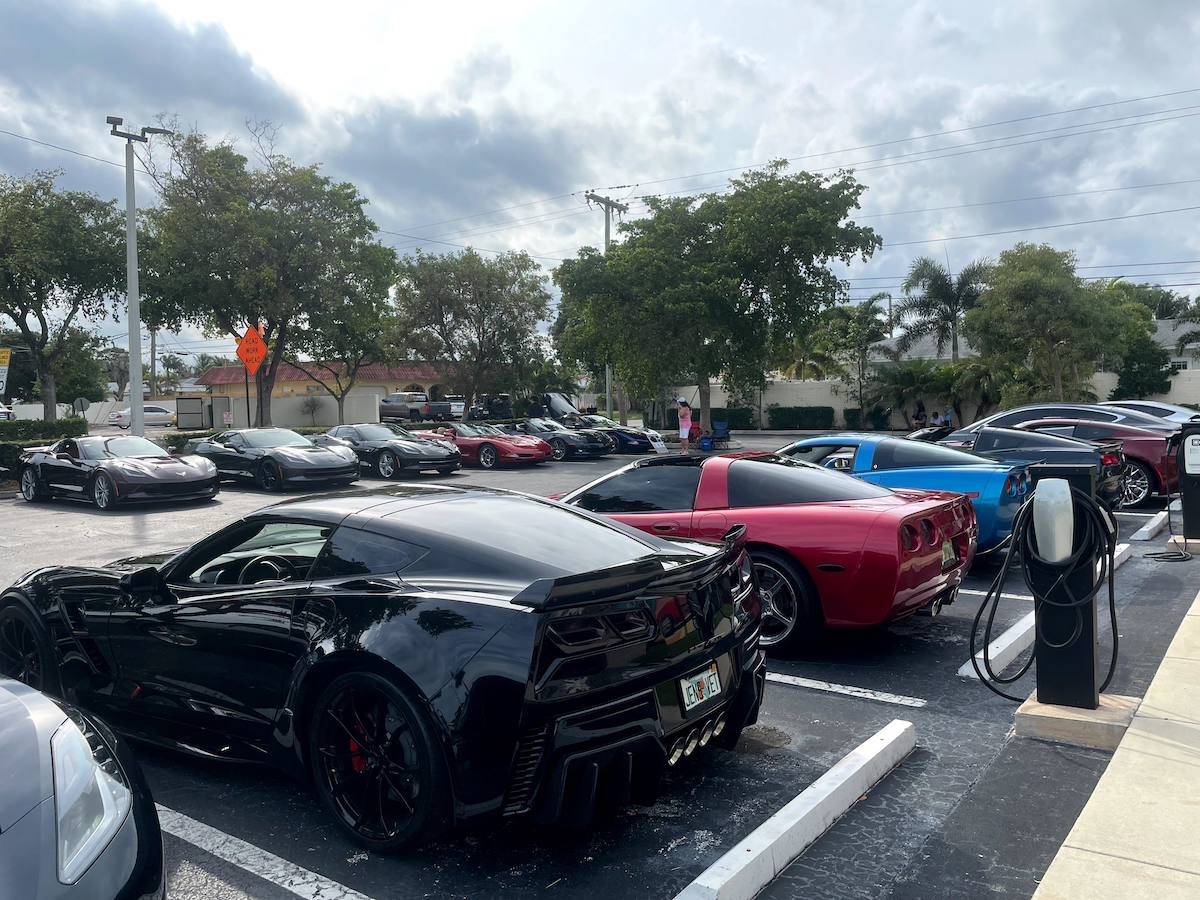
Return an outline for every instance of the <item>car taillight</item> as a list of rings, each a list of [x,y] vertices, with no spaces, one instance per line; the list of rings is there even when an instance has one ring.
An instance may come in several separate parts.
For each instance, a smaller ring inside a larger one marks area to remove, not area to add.
[[[938,539],[938,533],[937,528],[930,519],[922,519],[920,524],[922,540],[929,546],[935,546]]]
[[[427,402],[427,404],[425,404],[424,409],[425,413],[430,411],[430,406]]]
[[[1116,455],[1110,454],[1103,454],[1101,457],[1101,463],[1105,466],[1114,466],[1119,464],[1119,459]]]
[[[916,529],[911,525],[906,523],[901,526],[900,531],[900,537],[901,543],[904,549],[911,552],[917,548],[918,544],[918,534]]]
[[[1015,496],[1017,492],[1018,479],[1011,475],[1009,475],[1006,479],[1003,486],[1003,492],[1011,496]]]

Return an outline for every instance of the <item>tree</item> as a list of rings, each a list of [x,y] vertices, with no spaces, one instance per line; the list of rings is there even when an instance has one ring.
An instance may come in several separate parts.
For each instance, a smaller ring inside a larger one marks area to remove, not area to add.
[[[403,260],[395,290],[396,324],[394,331],[408,343],[445,372],[452,387],[464,397],[464,419],[478,393],[503,389],[513,376],[517,364],[533,355],[538,323],[547,316],[550,298],[538,265],[524,252],[509,252],[486,260],[471,248],[456,254],[436,255],[422,254]]]
[[[1005,386],[1017,380],[1017,374],[1004,360],[970,357],[942,366],[938,371],[933,387],[935,395],[948,401],[960,426],[969,423],[964,415],[965,404],[970,403],[974,405],[974,421],[987,416],[999,406],[1004,396]]]
[[[836,348],[829,332],[829,319],[826,311],[818,317],[811,327],[796,335],[782,353],[777,365],[785,377],[802,381],[811,378],[815,380],[826,380],[840,377],[843,370],[836,354]]]
[[[1152,283],[1133,283],[1126,281],[1121,277],[1115,277],[1108,282],[1107,289],[1121,292],[1128,302],[1136,302],[1149,308],[1155,320],[1176,318],[1191,308],[1191,303],[1188,298],[1160,285]]]
[[[973,309],[966,314],[965,326],[972,342],[985,358],[997,359],[1015,372],[1027,368],[1046,386],[1050,399],[1057,401],[1087,397],[1088,381],[1098,361],[1121,359],[1132,337],[1154,326],[1148,310],[1101,286],[1086,287],[1076,274],[1074,252],[1057,250],[1048,245],[1019,244],[1001,254],[999,262],[990,273],[988,286]]]
[[[37,172],[22,179],[0,174],[0,314],[12,320],[36,372],[45,420],[57,419],[58,386],[56,362],[68,352],[80,318],[99,318],[112,308],[112,298],[124,276],[122,217],[112,202],[106,202],[89,193],[58,190],[55,185],[56,172]]]
[[[171,159],[165,170],[150,164],[163,202],[147,213],[146,294],[151,314],[167,328],[191,321],[210,332],[241,337],[249,326],[258,325],[271,351],[256,375],[260,424],[271,425],[270,400],[278,368],[302,333],[327,305],[342,301],[346,285],[360,279],[360,267],[370,267],[378,255],[375,224],[364,214],[366,201],[352,184],[332,182],[316,165],[300,166],[273,151],[269,128],[256,131],[257,169],[227,142],[210,146],[203,135],[195,133],[170,139]]]
[[[946,345],[951,345],[951,361],[959,360],[959,335],[965,315],[978,301],[992,263],[988,260],[976,260],[965,266],[955,279],[944,266],[930,257],[924,256],[914,260],[902,285],[905,296],[895,307],[894,320],[904,330],[896,345],[901,354],[908,352],[920,338],[932,335],[936,342],[937,353],[940,357]]]
[[[872,348],[887,337],[887,324],[886,315],[879,298],[883,295],[877,294],[856,305],[846,305],[835,307],[831,312],[831,322],[830,329],[840,356],[844,362],[845,373],[842,380],[850,387],[850,395],[860,412],[860,417],[865,417],[867,404],[870,400],[872,391],[870,361]]]
[[[323,397],[314,394],[307,394],[301,401],[299,408],[301,414],[311,415],[310,416],[314,428],[316,424],[315,419],[316,414],[322,410],[324,405]]]
[[[1131,342],[1119,369],[1118,383],[1109,399],[1115,400],[1128,399],[1142,399],[1150,395],[1167,393],[1170,389],[1170,379],[1174,373],[1170,365],[1170,357],[1167,351],[1148,335],[1141,335]]]
[[[941,396],[941,373],[943,369],[932,360],[917,358],[879,365],[873,376],[873,393],[890,402],[891,407],[901,413],[907,424],[911,425],[910,407],[916,412],[916,404],[930,397]]]
[[[66,403],[80,397],[96,403],[106,397],[106,376],[104,368],[105,340],[96,335],[78,328],[72,327],[67,330],[60,353],[56,356],[51,366],[58,394]],[[41,394],[41,384],[33,356],[24,337],[18,331],[0,330],[0,345],[13,350],[7,381],[6,396],[28,398]]]
[[[197,377],[212,368],[217,367],[222,367],[239,364],[239,360],[204,353],[200,353],[197,357],[196,363],[193,367],[193,373]]]

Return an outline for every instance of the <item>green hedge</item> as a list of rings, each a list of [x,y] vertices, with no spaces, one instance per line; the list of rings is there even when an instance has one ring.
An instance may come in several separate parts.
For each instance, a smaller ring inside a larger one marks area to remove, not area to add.
[[[856,407],[854,408],[843,408],[843,415],[847,430],[853,431],[862,429],[862,411]]]
[[[82,436],[88,432],[88,421],[81,417],[67,417],[53,421],[46,421],[38,419],[23,419],[0,421],[0,441],[20,442],[25,441],[43,441]]]
[[[881,431],[885,431],[890,430],[890,411],[881,408],[877,406],[868,412],[867,418],[874,430]]]
[[[795,430],[829,430],[833,428],[835,417],[834,407],[824,406],[798,406],[796,407],[772,407],[768,413],[768,424],[770,429]]]
[[[15,466],[22,451],[27,448],[45,446],[48,442],[43,440],[20,442],[0,441],[0,466],[9,470],[5,478],[16,478]]]
[[[195,431],[185,432],[175,431],[162,433],[154,436],[155,441],[171,452],[177,453],[181,451],[188,441],[206,438],[230,429],[223,429],[217,430]],[[288,429],[303,435],[326,434],[331,426],[297,426]]]

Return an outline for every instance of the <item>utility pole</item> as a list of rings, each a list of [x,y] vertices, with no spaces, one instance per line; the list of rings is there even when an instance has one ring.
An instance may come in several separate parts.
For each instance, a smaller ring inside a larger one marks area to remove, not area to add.
[[[168,129],[144,127],[138,132],[118,130],[123,123],[122,117],[109,116],[106,121],[111,127],[110,134],[126,140],[126,229],[127,251],[127,282],[130,398],[131,404],[131,434],[144,436],[144,407],[141,346],[141,332],[136,225],[135,176],[134,165],[135,161],[134,142],[147,142],[149,134],[171,134]]]
[[[150,374],[150,395],[153,399],[158,397],[158,393],[156,363],[156,330],[151,328],[150,339],[150,361],[151,365]]]
[[[595,202],[604,208],[605,216],[604,249],[606,255],[611,241],[611,216],[614,209],[621,213],[627,213],[629,208],[627,204],[623,204],[590,191],[585,194],[585,199],[591,202]],[[613,413],[612,394],[613,369],[611,364],[606,364],[606,399],[607,417],[611,420]]]

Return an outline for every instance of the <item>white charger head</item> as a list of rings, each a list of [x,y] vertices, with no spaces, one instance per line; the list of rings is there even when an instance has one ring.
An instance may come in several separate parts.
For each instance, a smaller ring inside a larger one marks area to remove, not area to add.
[[[1064,562],[1072,554],[1074,517],[1072,494],[1069,482],[1064,479],[1050,478],[1037,481],[1033,502],[1033,523],[1039,556],[1051,563]]]

